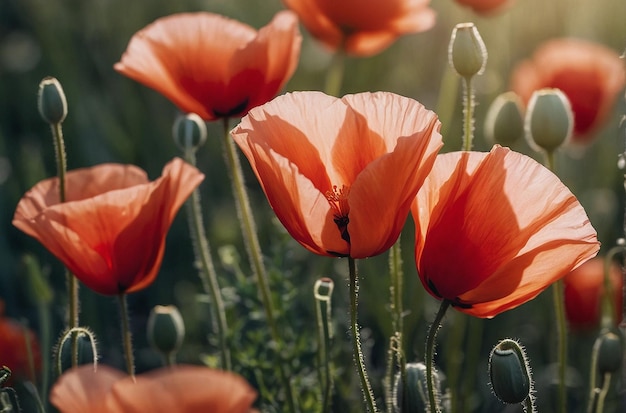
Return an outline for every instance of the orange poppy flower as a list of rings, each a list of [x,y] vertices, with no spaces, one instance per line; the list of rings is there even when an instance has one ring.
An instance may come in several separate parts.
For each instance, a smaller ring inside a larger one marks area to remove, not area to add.
[[[37,378],[33,377],[33,373],[39,372],[41,368],[41,354],[39,344],[34,332],[9,318],[3,317],[4,311],[4,302],[0,301],[0,366],[6,366],[10,369],[12,374],[9,383],[10,384],[15,381],[24,380],[35,382]],[[29,358],[29,350],[32,357],[32,368]]]
[[[485,15],[489,15],[494,13],[500,11],[504,10],[506,5],[509,5],[514,1],[510,0],[455,0],[455,2],[459,4],[470,8],[478,14]]]
[[[566,186],[550,171],[529,157],[495,145],[490,153],[458,152],[439,155],[431,172],[417,196],[412,211],[416,227],[415,258],[421,282],[430,294],[439,299],[447,300],[460,311],[479,317],[491,317],[529,301],[551,284],[594,256],[599,248],[596,234],[583,208]]]
[[[565,305],[566,315],[570,325],[573,329],[580,330],[593,329],[599,325],[601,313],[601,298],[604,293],[604,258],[597,257],[585,263],[565,276],[564,281]],[[621,271],[617,265],[612,265],[610,273],[610,277],[615,307],[614,317],[617,323],[622,319],[622,276]]]
[[[384,92],[349,95],[340,99],[317,92],[300,92],[280,96],[268,103],[252,110],[231,133],[248,159],[275,213],[291,235],[308,250],[320,255],[362,258],[381,254],[396,241],[408,215],[411,203],[431,167],[442,143],[437,116],[414,100]]]
[[[66,175],[66,203],[59,203],[58,178],[53,178],[42,181],[25,194],[18,204],[12,223],[22,231],[38,240],[89,288],[101,294],[112,295],[137,291],[149,286],[157,275],[164,253],[166,234],[178,210],[187,198],[203,179],[204,175],[180,158],[176,158],[165,166],[161,177],[151,183],[143,170],[131,165],[108,164],[72,171]]]
[[[571,142],[584,143],[590,140],[593,132],[607,120],[617,97],[626,83],[626,75],[623,62],[619,57],[618,53],[602,45],[578,39],[555,39],[543,44],[534,54],[532,59],[521,62],[514,70],[511,80],[511,87],[527,105],[533,92],[543,88],[560,88],[570,100],[574,114],[574,134]]]
[[[120,61],[114,65],[115,70],[161,93],[175,104],[183,112],[197,114],[207,121],[223,118],[242,116],[251,108],[266,102],[274,97],[295,71],[299,59],[301,37],[298,31],[296,16],[287,10],[277,14],[271,23],[258,31],[240,22],[218,15],[204,12],[177,14],[159,19],[134,35]]]
[[[183,365],[161,369],[138,375],[133,378],[115,369],[100,364],[95,373],[92,365],[86,365],[69,370],[60,377],[51,390],[50,402],[63,413],[142,413],[146,412],[157,413],[175,412],[184,413],[208,412],[215,413],[247,413],[252,412],[251,406],[256,398],[256,393],[244,379],[232,373],[197,366]]]
[[[286,6],[297,13],[303,24],[312,35],[332,50],[343,49],[349,54],[360,56],[369,56],[377,54],[389,46],[401,35],[426,31],[435,25],[435,12],[427,6],[431,0],[344,0],[340,1],[332,0],[282,0]]]

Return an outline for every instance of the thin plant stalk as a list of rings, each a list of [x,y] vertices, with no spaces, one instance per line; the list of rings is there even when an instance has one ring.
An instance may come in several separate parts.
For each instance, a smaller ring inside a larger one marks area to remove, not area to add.
[[[318,350],[319,362],[318,370],[320,383],[322,387],[322,413],[329,413],[331,405],[331,398],[333,383],[331,362],[330,361],[330,348],[332,336],[332,327],[331,308],[333,285],[332,280],[323,278],[316,282],[314,287],[315,309],[319,348]],[[321,291],[323,287],[326,291]]]
[[[450,305],[449,301],[443,299],[433,322],[430,327],[428,334],[426,346],[426,369],[429,404],[430,413],[440,413],[439,402],[440,396],[439,391],[435,386],[433,378],[434,372],[434,356],[437,333],[441,325],[441,323],[446,312]]]
[[[393,361],[396,360],[402,379],[402,385],[405,387],[407,382],[405,369],[406,361],[403,355],[403,279],[404,275],[402,267],[401,246],[400,238],[391,248],[389,252],[390,290],[390,308],[393,333],[389,341],[388,363],[384,380],[387,406],[387,410],[391,412],[393,378],[394,374]]]
[[[270,328],[271,339],[275,342],[280,359],[282,357],[283,342],[278,330],[269,288],[267,272],[264,263],[257,232],[256,225],[245,186],[244,177],[234,140],[230,137],[228,117],[223,119],[223,149],[225,159],[229,172],[239,220],[241,227],[245,248],[253,270],[259,290],[265,313],[266,319]],[[286,392],[287,403],[291,412],[297,412],[294,394],[289,377],[282,362],[278,362],[277,367]]]
[[[463,107],[464,120],[463,127],[464,138],[463,139],[463,151],[469,151],[472,149],[472,144],[474,133],[474,116],[475,98],[472,83],[472,77],[463,77],[464,94]]]
[[[333,96],[338,96],[341,91],[345,69],[346,54],[342,46],[340,46],[332,57],[329,67],[326,74],[325,85],[324,90],[326,94]]]
[[[123,293],[118,295],[118,299],[120,308],[121,328],[122,340],[126,364],[126,368],[129,375],[134,378],[135,372],[134,358],[132,344],[132,336],[129,325],[129,315],[127,303],[126,294]]]
[[[192,193],[191,197],[186,203],[187,216],[196,260],[199,264],[199,275],[204,292],[210,296],[212,309],[214,327],[216,327],[220,348],[221,364],[221,368],[228,371],[232,370],[230,350],[227,343],[228,326],[225,309],[214,264],[212,259],[210,246],[207,238],[205,232],[202,215],[200,191],[197,187]],[[196,166],[196,162],[195,149],[188,149],[184,151],[184,159],[192,165]]]
[[[355,259],[348,257],[349,264],[350,306],[350,312],[352,336],[353,348],[353,355],[360,381],[361,387],[368,411],[371,413],[377,413],[376,403],[366,369],[362,349],[361,350],[360,332],[357,319],[358,301],[358,276]]]

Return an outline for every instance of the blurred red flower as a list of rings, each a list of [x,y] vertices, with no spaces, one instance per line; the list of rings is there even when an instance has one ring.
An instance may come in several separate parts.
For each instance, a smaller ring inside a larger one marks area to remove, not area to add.
[[[566,186],[550,171],[529,157],[495,145],[490,153],[468,152],[456,152],[439,155],[432,170],[418,194],[412,208],[416,229],[415,255],[417,268],[422,284],[434,298],[448,300],[457,310],[478,317],[491,317],[529,301],[551,284],[595,255],[599,248],[596,234],[583,208]]]
[[[204,12],[177,14],[159,19],[134,35],[120,61],[114,65],[115,70],[161,93],[175,104],[183,112],[196,114],[208,121],[222,118],[242,116],[251,108],[269,101],[277,94],[294,72],[299,58],[301,38],[298,31],[296,15],[288,11],[277,13],[272,22],[258,31],[240,22],[218,15]]]
[[[251,406],[256,398],[256,393],[244,379],[232,373],[197,366],[183,365],[161,369],[138,375],[133,378],[115,369],[102,365],[94,372],[93,365],[85,365],[68,371],[57,380],[51,391],[50,402],[63,413],[172,413],[196,413],[200,412],[223,413],[245,413],[252,412]]]
[[[4,303],[0,300],[0,366],[7,366],[11,371],[12,375],[9,384],[15,381],[28,380],[32,382],[36,382],[37,378],[32,375],[40,372],[41,366],[41,353],[38,341],[33,331],[21,325],[12,319],[4,317]]]
[[[626,83],[625,65],[616,52],[602,45],[579,39],[562,38],[549,41],[539,47],[531,59],[521,62],[514,70],[511,80],[511,87],[522,99],[527,104],[533,92],[543,88],[560,88],[570,100],[574,114],[574,132],[572,143],[586,143],[593,137],[593,133],[607,120],[617,97]]]
[[[248,159],[274,211],[293,238],[309,250],[319,255],[364,258],[382,253],[396,241],[405,222],[414,197],[431,168],[442,141],[439,131],[440,125],[436,115],[414,100],[385,92],[348,95],[340,99],[317,92],[300,92],[285,95],[252,110],[231,133]]]
[[[570,326],[577,330],[586,330],[595,328],[599,325],[601,316],[601,298],[604,293],[604,258],[597,257],[585,263],[565,276],[564,281],[565,303],[566,315]],[[614,316],[617,324],[621,321],[622,313],[622,276],[620,268],[614,264],[610,271],[610,279],[615,307]]]
[[[459,4],[470,8],[478,14],[485,15],[489,15],[507,8],[504,6],[512,4],[513,0],[455,0],[455,2]]]
[[[53,178],[42,181],[26,193],[18,204],[13,221],[15,226],[40,242],[89,288],[103,295],[114,295],[141,290],[151,284],[156,277],[163,257],[166,234],[177,212],[187,198],[203,179],[204,175],[180,158],[176,158],[165,166],[161,177],[150,183],[144,171],[132,165],[107,164],[71,171],[66,176],[66,202],[59,203],[58,178]]]
[[[431,0],[282,0],[286,6],[297,13],[303,24],[311,34],[325,45],[333,50],[344,49],[348,54],[360,56],[370,56],[380,52],[389,46],[401,35],[426,31],[435,25],[435,12],[428,7]]]

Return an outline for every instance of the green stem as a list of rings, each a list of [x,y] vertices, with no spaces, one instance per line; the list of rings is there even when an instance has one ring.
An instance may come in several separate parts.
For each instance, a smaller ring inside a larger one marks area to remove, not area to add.
[[[318,369],[319,380],[322,387],[322,413],[330,413],[332,388],[333,384],[332,371],[329,352],[332,335],[331,306],[331,302],[333,287],[332,279],[320,279],[315,284],[314,289],[314,293],[316,313],[316,319],[318,331],[318,341],[319,345],[318,354],[320,367]],[[322,288],[325,290],[323,293]]]
[[[134,359],[132,345],[132,337],[129,325],[129,315],[126,296],[125,292],[118,295],[120,309],[122,341],[125,357],[127,372],[133,378],[135,375]]]
[[[558,360],[559,368],[558,372],[559,376],[559,386],[558,390],[559,410],[560,413],[565,413],[567,410],[566,406],[567,402],[566,395],[566,382],[567,348],[567,339],[566,322],[564,302],[563,281],[559,280],[552,285],[554,308],[556,319],[558,339]]]
[[[267,321],[269,325],[271,336],[278,350],[279,357],[282,358],[283,343],[276,324],[268,282],[268,277],[264,264],[254,219],[245,186],[243,173],[234,140],[230,138],[228,117],[223,119],[224,130],[223,137],[224,155],[231,179],[231,183],[246,250],[249,259],[258,285]],[[296,404],[291,384],[283,363],[279,362],[277,366],[286,393],[290,411],[296,413]]]
[[[598,395],[596,408],[594,413],[602,413],[604,410],[604,404],[606,396],[609,390],[611,379],[611,373],[605,373],[603,379],[603,384],[601,389]]]
[[[343,47],[339,47],[331,59],[330,65],[327,71],[324,90],[326,94],[333,96],[338,96],[341,90],[345,68],[345,59],[346,55]]]
[[[471,80],[471,77],[463,77],[464,93],[463,109],[464,117],[464,126],[463,131],[464,135],[463,142],[463,151],[469,151],[472,149],[472,145],[474,129],[474,108],[475,104],[474,93]]]
[[[361,349],[360,334],[357,318],[358,298],[358,277],[355,260],[349,257],[350,297],[350,308],[351,324],[353,347],[353,354],[361,384],[361,388],[369,413],[377,413],[377,409],[370,382],[366,371],[363,354]]]
[[[225,309],[214,264],[212,259],[210,246],[205,233],[202,215],[200,191],[195,189],[186,204],[188,222],[190,230],[194,252],[197,261],[200,265],[199,275],[204,292],[211,296],[211,301],[214,326],[217,330],[221,353],[221,368],[228,371],[232,370],[230,351],[227,342],[227,336],[228,328]],[[195,149],[187,149],[184,154],[185,160],[196,167],[196,163]]]
[[[439,390],[435,387],[433,377],[434,373],[433,369],[436,338],[437,333],[441,325],[441,323],[446,312],[450,305],[450,301],[443,300],[433,322],[430,327],[428,334],[426,346],[426,365],[427,383],[429,402],[429,408],[431,413],[440,413],[439,404]]]
[[[402,385],[406,387],[406,361],[403,355],[403,281],[404,274],[402,268],[401,243],[400,238],[391,248],[389,252],[390,294],[390,306],[392,326],[393,333],[389,341],[389,348],[388,363],[384,380],[386,392],[387,410],[390,411],[392,402],[392,391],[394,376],[393,360],[396,360],[402,379]],[[407,394],[405,390],[403,394]]]

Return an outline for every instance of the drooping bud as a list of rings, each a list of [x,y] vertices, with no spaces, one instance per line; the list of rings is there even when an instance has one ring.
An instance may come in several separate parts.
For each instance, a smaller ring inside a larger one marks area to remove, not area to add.
[[[528,106],[525,119],[525,126],[526,136],[531,147],[538,151],[542,150],[551,153],[566,142],[571,137],[574,124],[573,114],[570,102],[566,95],[560,89],[552,89],[546,88],[534,92],[531,97]]]
[[[60,374],[73,366],[73,340],[77,341],[75,347],[77,352],[76,359],[76,365],[93,364],[96,368],[98,359],[97,344],[95,334],[87,328],[82,327],[78,327],[66,331],[61,338],[57,350],[57,372]]]
[[[39,83],[38,98],[38,107],[41,117],[50,124],[55,125],[61,123],[67,115],[68,110],[67,105],[67,101],[62,87],[59,81],[53,77],[46,77]]]
[[[183,319],[177,307],[172,305],[164,306],[157,305],[152,310],[148,319],[147,329],[148,339],[152,347],[163,355],[166,360],[169,360],[172,355],[176,353],[182,344],[185,334],[185,329]]]
[[[474,23],[469,22],[457,24],[453,30],[448,49],[448,55],[449,63],[459,75],[465,78],[469,78],[482,73],[485,67],[487,59],[487,51],[484,43]]]
[[[524,136],[524,127],[523,106],[521,100],[518,95],[513,92],[506,92],[497,96],[492,103],[487,113],[485,120],[485,136],[492,144],[499,144],[503,146],[509,146]]]
[[[620,369],[623,355],[622,344],[619,336],[612,332],[606,331],[599,336],[594,344],[594,351],[597,351],[597,366],[598,370],[601,374],[610,373],[614,373]]]
[[[173,126],[173,135],[176,145],[184,152],[190,150],[194,151],[200,147],[206,142],[207,136],[207,132],[206,125],[203,119],[194,113],[183,115],[179,115],[176,119]]]
[[[429,407],[426,365],[421,362],[416,363],[407,363],[405,373],[407,383],[404,385],[401,372],[396,373],[393,391],[393,405],[395,413],[401,413],[420,412],[427,411],[428,405]],[[441,382],[439,374],[435,369],[433,377],[435,388],[441,390]]]
[[[504,403],[513,404],[521,403],[529,397],[532,397],[532,380],[527,357],[523,348],[518,342],[510,339],[506,339],[499,342],[492,350],[489,359],[489,370],[491,383],[493,391],[498,398]]]

